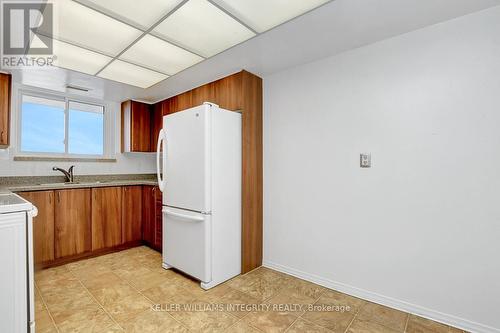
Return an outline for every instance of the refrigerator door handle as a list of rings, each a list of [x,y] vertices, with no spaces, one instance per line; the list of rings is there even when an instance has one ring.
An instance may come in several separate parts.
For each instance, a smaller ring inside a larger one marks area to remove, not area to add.
[[[195,221],[204,221],[205,219],[204,217],[200,216],[192,216],[179,213],[175,212],[172,211],[167,208],[163,208],[162,211],[164,213],[173,216],[181,218],[188,220]]]
[[[162,180],[160,169],[160,162],[162,153],[161,150],[162,144],[165,140],[164,131],[162,128],[159,133],[157,144],[157,171],[158,185],[161,192],[164,192],[165,184],[165,182],[163,178]]]

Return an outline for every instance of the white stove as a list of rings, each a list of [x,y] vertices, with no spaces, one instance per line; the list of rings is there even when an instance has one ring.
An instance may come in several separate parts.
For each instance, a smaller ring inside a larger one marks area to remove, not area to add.
[[[34,303],[34,278],[33,255],[33,217],[37,215],[37,209],[29,202],[17,195],[12,193],[0,194],[0,267],[2,267],[2,274],[0,274],[0,315],[0,332],[26,332],[31,333],[35,332]]]

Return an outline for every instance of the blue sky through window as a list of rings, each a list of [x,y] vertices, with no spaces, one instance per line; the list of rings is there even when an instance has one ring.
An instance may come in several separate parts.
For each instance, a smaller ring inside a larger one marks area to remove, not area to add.
[[[65,117],[64,108],[58,108],[44,105],[29,103],[23,103],[22,108],[21,150],[28,152],[44,152],[65,153],[64,137]]]
[[[21,151],[26,152],[49,153],[65,153],[65,107],[66,103],[62,101],[30,96],[23,96],[21,124]],[[69,154],[89,155],[103,155],[104,143],[104,120],[103,107],[84,103],[69,101],[70,109],[68,115],[68,148],[67,150]]]
[[[69,109],[69,153],[74,154],[80,154],[103,155],[103,114],[101,113],[79,111]]]

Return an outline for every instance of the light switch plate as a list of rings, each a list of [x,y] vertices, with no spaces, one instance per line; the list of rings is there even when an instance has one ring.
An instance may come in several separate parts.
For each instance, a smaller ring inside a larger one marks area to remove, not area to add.
[[[362,153],[361,155],[360,153],[360,167],[363,168],[370,168],[371,166],[371,154]]]

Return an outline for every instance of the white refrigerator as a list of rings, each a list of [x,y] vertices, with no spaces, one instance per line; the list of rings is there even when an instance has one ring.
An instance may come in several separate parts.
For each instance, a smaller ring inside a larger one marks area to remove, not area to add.
[[[163,240],[162,249],[163,265],[164,269],[175,268],[199,280],[202,288],[209,289],[241,273],[241,158],[242,154],[241,117],[240,113],[222,109],[210,102],[202,105],[168,115],[163,117],[163,126],[160,132],[157,149],[157,168],[159,188],[163,193]]]

